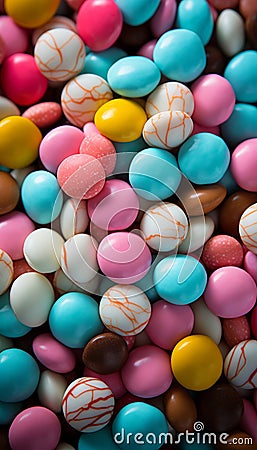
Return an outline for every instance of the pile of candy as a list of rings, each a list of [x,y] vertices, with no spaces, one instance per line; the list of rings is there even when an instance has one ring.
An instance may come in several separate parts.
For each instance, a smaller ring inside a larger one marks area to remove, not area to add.
[[[234,449],[257,448],[257,129],[257,0],[2,0],[0,22],[0,351],[0,448],[17,450],[188,449],[187,433],[191,433],[193,447],[223,450],[228,443]]]

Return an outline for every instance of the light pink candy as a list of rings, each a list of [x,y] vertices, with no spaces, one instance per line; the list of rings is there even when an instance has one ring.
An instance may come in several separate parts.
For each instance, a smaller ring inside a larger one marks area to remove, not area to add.
[[[248,252],[245,254],[244,261],[243,266],[244,264],[244,269],[250,274],[257,284],[257,255],[250,251],[246,251]]]
[[[0,36],[4,42],[6,51],[5,57],[21,52],[22,53],[27,51],[29,41],[28,36],[28,32],[24,29],[18,26],[11,17],[7,16],[0,16]]]
[[[53,338],[52,334],[47,333],[41,334],[36,337],[33,342],[33,349],[34,353],[39,361],[47,368],[53,371],[60,373],[66,373],[71,371],[75,368],[76,361],[74,353],[68,348]]]
[[[10,257],[14,260],[22,259],[24,256],[23,252],[23,248],[24,242],[26,238],[31,232],[35,230],[35,226],[31,219],[25,214],[21,212],[17,211],[13,211],[0,217],[0,248],[8,253]]]
[[[160,4],[156,12],[150,21],[150,27],[153,35],[158,38],[172,27],[175,19],[177,8],[177,4],[176,0],[161,0]]]
[[[240,187],[248,191],[257,192],[257,138],[246,140],[239,144],[232,154],[231,161],[231,167],[230,165],[231,172],[237,183]]]
[[[82,376],[97,378],[101,380],[107,384],[111,390],[115,398],[117,399],[121,397],[126,394],[127,391],[122,381],[120,372],[115,372],[108,374],[99,374],[87,368],[85,368]]]

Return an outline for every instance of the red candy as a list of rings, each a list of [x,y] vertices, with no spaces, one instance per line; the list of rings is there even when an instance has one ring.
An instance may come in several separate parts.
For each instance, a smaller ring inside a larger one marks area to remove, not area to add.
[[[29,108],[21,115],[31,120],[36,125],[40,128],[48,127],[56,123],[60,119],[62,115],[62,111],[60,105],[54,102],[43,102],[45,103],[40,103]]]
[[[229,346],[230,347],[232,347],[240,343],[241,341],[250,339],[251,334],[250,331],[250,327],[247,319],[245,315],[237,318],[222,319],[222,323],[223,335],[226,342]]]
[[[202,255],[202,260],[204,264],[208,269],[215,270],[221,267],[230,266],[241,266],[243,259],[243,249],[239,242],[234,238],[228,235],[218,235],[213,237],[205,244]]]

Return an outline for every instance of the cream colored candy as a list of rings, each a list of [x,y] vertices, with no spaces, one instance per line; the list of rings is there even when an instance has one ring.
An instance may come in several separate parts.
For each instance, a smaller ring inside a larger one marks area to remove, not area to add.
[[[62,248],[61,257],[61,265],[62,269],[66,276],[72,280],[75,284],[82,285],[88,282],[93,279],[96,275],[99,269],[97,261],[97,251],[98,245],[96,240],[91,236],[87,234],[77,234],[66,241]]]
[[[245,30],[244,23],[243,19],[239,13],[232,9],[224,9],[219,15],[216,22],[216,35],[218,43],[223,52],[226,56],[231,57],[243,50],[245,42]]]
[[[222,328],[220,319],[209,310],[202,298],[200,299],[190,305],[194,313],[194,323],[193,334],[200,334],[209,336],[216,344],[219,344],[221,339],[222,333]]]
[[[60,266],[60,260],[62,247],[64,243],[64,240],[60,234],[53,230],[46,228],[40,228],[30,233],[25,240],[23,250],[25,259],[32,268],[36,271],[43,273],[48,273],[55,272]]]
[[[12,101],[5,97],[1,96],[0,97],[0,120],[1,120],[9,116],[18,116],[20,115],[20,111],[18,108]]]
[[[148,97],[146,102],[145,109],[148,117],[152,116],[163,111],[181,111],[186,113],[190,116],[192,115],[194,108],[194,98],[192,93],[188,87],[183,84],[178,82],[174,82],[170,81],[162,84],[157,87]]]
[[[241,239],[244,245],[250,250],[254,253],[257,254],[257,202],[246,209],[242,215],[240,219],[239,226],[239,231]]]
[[[142,219],[140,226],[143,233],[143,236],[147,244],[152,248],[158,251],[165,252],[172,250],[179,246],[186,237],[188,229],[188,223],[186,215],[180,207],[172,203],[159,203],[149,208],[145,213]]]
[[[208,239],[212,236],[214,229],[214,221],[208,216],[197,216],[195,217],[191,217],[189,222],[189,226],[188,233],[186,238],[179,247],[179,253],[190,253],[194,252],[202,247]]]
[[[11,258],[5,251],[0,249],[0,295],[1,295],[7,290],[13,279],[14,271],[13,266],[13,262]]]
[[[192,132],[193,128],[193,124],[192,120],[188,114],[180,111],[165,111],[156,114],[149,118],[145,124],[143,130],[143,137],[146,142],[149,146],[154,147],[165,149],[170,149],[178,146],[182,144],[188,137]]]
[[[74,447],[69,444],[65,442],[61,442],[56,448],[55,450],[77,450]]]
[[[47,321],[49,313],[55,299],[53,287],[46,277],[36,272],[31,272],[20,275],[13,283],[10,292],[10,304],[18,320],[29,327],[37,327],[43,324]]]
[[[76,234],[83,233],[86,229],[88,225],[89,221],[87,210],[86,201],[82,200],[80,201],[76,199],[70,198],[64,204],[60,216],[60,223],[61,231],[65,239],[68,239]]]
[[[68,278],[62,270],[61,268],[56,271],[54,276],[53,285],[60,295],[62,295],[68,292],[79,292],[83,293],[96,294],[98,291],[98,287],[100,280],[100,274],[97,273],[95,277],[91,280],[85,283],[81,283],[78,287],[78,284],[73,283],[70,278]]]
[[[234,386],[239,387],[246,389],[253,389],[257,388],[257,340],[252,339],[250,340],[246,340],[241,342],[232,348],[229,353],[228,353],[224,362],[224,373],[229,382],[231,382]]]
[[[48,370],[44,370],[41,374],[37,391],[38,397],[41,405],[51,410],[56,413],[61,412],[62,408],[62,400],[63,396],[68,384],[64,376],[55,372]]]
[[[27,175],[31,173],[36,170],[35,166],[31,165],[21,169],[15,169],[10,172],[11,176],[16,180],[19,186],[20,188],[22,184]]]

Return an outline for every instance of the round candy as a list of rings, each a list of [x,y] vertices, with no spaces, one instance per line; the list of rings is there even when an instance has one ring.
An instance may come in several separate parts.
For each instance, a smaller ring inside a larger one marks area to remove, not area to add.
[[[153,35],[158,38],[164,33],[170,29],[171,29],[175,19],[177,9],[177,5],[176,0],[162,0],[159,5],[158,9],[152,17],[150,21],[150,28]]]
[[[143,237],[148,245],[155,250],[163,252],[173,250],[178,247],[185,238],[188,230],[188,223],[187,218],[183,210],[173,203],[160,203],[153,206],[146,211],[141,221],[140,228],[143,233]]]
[[[147,21],[153,16],[159,5],[161,0],[131,0],[129,3],[125,0],[115,0],[122,13],[124,20],[127,24],[135,26],[143,24]]]
[[[121,142],[129,142],[138,139],[141,135],[143,127],[147,119],[144,109],[136,101],[120,98],[109,101],[99,108],[96,112],[94,120],[97,128],[101,134],[114,141]]]
[[[198,34],[202,41],[203,45],[206,45],[209,41],[213,32],[214,22],[211,10],[208,3],[204,0],[182,0],[179,5],[177,13],[176,24],[178,28],[187,29],[193,31]]]
[[[192,115],[194,108],[194,98],[191,92],[188,87],[181,83],[177,82],[167,82],[160,85],[148,96],[145,107],[146,112],[149,117],[161,112],[168,111],[180,111],[186,113],[190,116]]]
[[[195,103],[193,118],[198,124],[205,126],[216,126],[226,121],[232,113],[235,105],[235,93],[230,83],[222,76],[215,74],[209,74],[201,77],[192,84],[191,88]]]
[[[131,351],[127,360],[121,371],[123,382],[128,391],[134,395],[144,398],[151,398],[162,394],[168,389],[172,381],[172,374],[170,364],[169,354],[156,346],[150,345],[143,345]]]
[[[218,269],[213,272],[210,277],[204,294],[205,301],[209,309],[215,314],[221,317],[228,318],[235,318],[244,315],[252,309],[256,300],[256,285],[252,277],[247,272],[240,268],[231,266],[227,266]]]
[[[64,376],[52,371],[48,370],[44,370],[41,374],[37,390],[37,394],[41,405],[51,410],[56,413],[60,413],[62,409],[62,401],[63,395],[66,389],[68,384]]]
[[[28,28],[36,28],[47,22],[55,13],[60,4],[60,0],[37,0],[36,4],[33,0],[24,0],[21,4],[20,0],[5,0],[5,10],[7,14],[13,18],[16,23],[23,27]]]
[[[101,52],[96,52],[90,51],[86,58],[82,73],[90,73],[98,75],[107,80],[107,74],[110,67],[118,60],[128,55],[126,52],[118,47],[113,46]]]
[[[89,221],[86,202],[85,200],[78,200],[71,198],[67,199],[63,206],[60,216],[60,225],[62,234],[67,240],[76,234],[84,233],[88,225]]]
[[[81,200],[82,199],[88,199],[93,197],[101,191],[105,182],[105,173],[102,165],[97,159],[90,155],[84,154],[75,154],[64,159],[58,168],[57,173],[57,177],[59,184],[64,192],[71,197]]]
[[[104,294],[100,302],[99,309],[99,313],[102,321],[106,328],[122,336],[132,336],[140,333],[146,326],[149,321],[151,314],[151,305],[147,297],[142,290],[135,286],[127,285],[115,285],[107,290]]]
[[[126,229],[135,221],[138,214],[139,202],[138,198],[136,194],[129,184],[124,181],[117,179],[106,180],[105,185],[101,192],[96,196],[88,201],[88,213],[91,220],[94,224],[103,229],[112,231]]]
[[[206,62],[206,57],[204,47],[198,35],[192,31],[184,29],[169,30],[160,37],[154,49],[154,61],[161,71],[167,78],[182,82],[188,82],[192,81],[198,77],[204,69]]]
[[[0,315],[0,333],[5,337],[15,338],[25,336],[32,329],[26,326],[19,321],[15,315],[13,310],[10,304],[10,294],[8,290],[6,293],[1,296]],[[13,347],[13,343],[10,347],[5,348],[9,348]]]
[[[222,51],[226,56],[231,57],[242,51],[245,43],[245,35],[244,20],[238,12],[231,9],[227,8],[220,13],[217,19],[216,24],[216,35],[218,44]]]
[[[38,156],[38,150],[42,137],[39,129],[28,119],[17,116],[12,116],[4,119],[0,122],[0,164],[10,168],[20,169],[25,167],[32,163]],[[7,148],[9,152],[5,152]]]
[[[110,88],[105,80],[97,75],[93,74],[83,74],[74,78],[67,83],[63,89],[61,97],[61,103],[64,115],[74,125],[81,127],[86,123],[92,121],[97,110],[105,103],[112,99],[113,95]]]
[[[244,269],[252,276],[256,283],[257,283],[257,264],[256,266],[257,255],[250,251],[247,251],[245,254],[243,266]]]
[[[62,295],[68,292],[79,292],[91,294],[95,294],[99,291],[97,291],[99,283],[99,277],[97,275],[91,280],[80,285],[84,287],[79,287],[77,284],[73,283],[71,279],[66,276],[62,269],[58,269],[55,273],[54,275],[53,282],[54,287],[60,295]]]
[[[153,51],[157,41],[157,39],[151,39],[153,40],[149,41],[141,47],[140,48],[137,53],[137,55],[146,57],[147,58],[151,60],[153,60]]]
[[[11,100],[19,105],[26,106],[31,105],[39,101],[44,95],[47,89],[48,85],[47,79],[43,76],[36,65],[34,57],[31,55],[23,53],[15,53],[4,60],[1,70],[1,80],[3,91]]]
[[[3,425],[10,425],[12,421],[15,417],[22,409],[23,406],[21,402],[8,403],[4,402],[0,402],[0,424]],[[3,441],[1,439],[1,444],[4,445]]]
[[[19,109],[12,101],[5,97],[1,96],[0,97],[0,120],[4,119],[5,117],[14,116],[18,116],[20,115],[20,111]]]
[[[77,34],[70,30],[62,28],[57,28],[45,32],[40,36],[35,45],[34,52],[35,61],[41,73],[48,79],[52,81],[65,81],[74,77],[80,73],[83,67],[86,54],[85,46],[83,42]]]
[[[243,341],[250,339],[251,333],[249,324],[246,316],[241,316],[237,318],[230,318],[222,320],[222,325],[223,335],[225,340],[229,347],[233,347]],[[254,313],[254,309],[252,315],[252,317]]]
[[[171,354],[171,365],[174,376],[179,383],[186,388],[195,391],[200,391],[208,389],[218,380],[222,372],[223,362],[221,353],[217,345],[208,336],[200,335],[192,335],[185,338],[178,342]]]
[[[72,427],[81,432],[95,432],[101,429],[109,423],[114,409],[114,397],[108,386],[102,381],[98,379],[89,377],[82,377],[75,380],[69,385],[64,394],[62,405],[63,405],[63,413],[66,420]]]
[[[126,343],[124,339],[116,333],[109,333],[103,333],[92,338],[87,344],[84,349],[82,357],[83,362],[87,368],[99,373],[105,374],[109,374],[118,371],[122,368],[128,357],[128,348]]]
[[[222,335],[222,328],[220,319],[214,314],[209,310],[206,304],[201,297],[198,301],[192,303],[191,307],[193,311],[194,315],[194,321],[193,334],[202,334],[210,337],[217,345],[220,343]]]
[[[39,374],[40,374],[38,366],[33,357],[28,353],[22,350],[15,348],[11,348],[5,350],[0,353],[0,400],[4,402],[17,402],[25,400],[32,395],[36,388],[39,380]]]
[[[256,75],[257,69],[257,52],[253,50],[248,50],[240,53],[235,56],[230,61],[227,66],[225,70],[224,75],[231,84],[235,92],[237,101],[240,102],[244,102],[255,103],[257,100],[257,92],[256,83],[257,79]],[[244,68],[247,67],[247,70]]]
[[[1,249],[8,253],[12,260],[16,260],[20,259],[24,257],[23,252],[23,248],[24,242],[26,238],[35,228],[34,223],[23,213],[19,211],[14,211],[1,217],[0,218],[0,249]]]
[[[148,200],[156,201],[163,200],[174,194],[177,190],[181,180],[181,173],[178,167],[176,159],[170,152],[157,148],[148,148],[137,153],[132,160],[129,170],[129,180],[131,185],[138,195]]]
[[[218,182],[223,177],[229,165],[230,157],[229,149],[223,139],[211,133],[199,133],[190,137],[180,148],[178,156],[178,160],[179,166],[184,175],[192,182],[198,184],[210,184]],[[200,160],[202,164],[198,164]]]
[[[32,34],[32,42],[34,46],[41,35],[47,31],[57,28],[61,28],[68,29],[76,33],[77,32],[76,25],[74,21],[65,16],[60,15],[56,15],[46,23],[40,27],[34,30]]]
[[[88,450],[92,449],[97,450],[101,450],[104,441],[105,450],[118,450],[118,447],[113,440],[111,428],[110,423],[108,425],[94,433],[81,433],[78,444],[78,450]],[[65,447],[64,449],[59,448],[56,450],[76,450],[74,449],[69,449]]]
[[[241,342],[232,348],[225,358],[224,365],[224,373],[229,382],[233,384],[234,386],[239,387],[246,389],[253,389],[257,387],[257,366],[256,362],[257,350],[257,341],[252,339]]]
[[[202,260],[206,268],[213,270],[226,266],[241,266],[243,261],[243,249],[239,242],[231,236],[225,235],[217,235],[208,240],[204,247],[202,255]]]
[[[61,118],[62,114],[61,106],[55,102],[43,102],[32,106],[25,111],[21,116],[31,120],[34,124],[40,128],[44,128],[49,127],[53,125]]]
[[[13,279],[14,273],[13,262],[9,255],[4,251],[0,249],[0,295],[1,295],[7,290]]]
[[[222,202],[226,196],[227,192],[225,187],[220,184],[205,185],[192,187],[189,183],[183,190],[179,191],[179,198],[184,208],[189,216],[198,216],[202,214],[207,214],[212,211],[216,209]]]
[[[245,103],[236,103],[235,107],[233,112],[229,118],[225,123],[221,124],[221,132],[223,137],[230,147],[235,148],[239,144],[245,140],[253,138],[257,138],[257,131],[255,126],[257,119],[257,107],[253,105]]]
[[[150,251],[143,239],[135,233],[125,232],[115,232],[105,237],[100,243],[97,252],[97,258],[100,269],[106,276],[116,283],[125,284],[132,284],[142,279],[146,274],[150,268],[152,259]]]
[[[194,431],[194,424],[197,418],[197,413],[196,406],[193,399],[187,391],[182,387],[178,385],[172,385],[170,389],[166,392],[164,398],[165,414],[170,424],[175,430],[177,432]]]
[[[90,296],[82,293],[74,292],[70,292],[59,297],[52,307],[49,318],[49,323],[52,334],[58,341],[71,348],[83,348],[89,340],[97,334],[102,332],[103,328],[99,315],[97,302]]]
[[[25,448],[28,450],[32,450],[36,448],[39,450],[51,450],[57,447],[61,433],[61,426],[58,418],[53,412],[46,408],[39,406],[35,406],[24,410],[19,414],[16,417],[12,423],[9,432],[9,438],[10,444],[13,450],[22,450]]]
[[[25,325],[31,327],[38,327],[47,321],[49,313],[54,302],[54,291],[52,285],[46,277],[38,273],[31,272],[29,273],[25,273],[19,276],[13,283],[10,292],[10,304],[18,320]]]
[[[66,373],[71,371],[74,369],[76,362],[75,356],[73,352],[62,344],[54,339],[50,333],[45,333],[37,336],[33,341],[33,350],[35,355],[40,362],[47,368],[55,372],[62,373]]]
[[[149,146],[162,148],[165,149],[169,149],[181,145],[188,137],[191,133],[193,129],[193,123],[190,117],[187,113],[180,111],[166,111],[155,114],[149,118],[145,124],[143,130],[143,137],[146,142]]]
[[[208,240],[212,236],[215,226],[213,219],[209,216],[205,216],[201,215],[202,216],[191,217],[189,224],[188,232],[186,237],[179,247],[179,252],[186,254],[195,252],[203,246]]]
[[[180,340],[184,337],[190,335],[192,331],[194,322],[194,315],[191,309],[188,305],[173,305],[163,300],[159,300],[153,304],[151,317],[146,328],[146,333],[154,344],[166,350],[171,350],[176,344]]]
[[[127,391],[122,381],[120,371],[112,372],[114,373],[105,374],[101,374],[85,367],[84,371],[83,372],[83,376],[97,378],[99,379],[108,385],[111,390],[113,394],[115,399],[119,399],[125,395]]]
[[[198,299],[203,294],[207,281],[207,275],[204,268],[200,262],[191,256],[181,255],[171,256],[162,259],[156,266],[154,272],[154,281],[157,292],[161,298],[170,302],[171,303],[179,305],[183,305],[191,303]]]
[[[257,184],[255,174],[256,174],[257,162],[256,152],[257,144],[257,138],[253,139],[249,139],[244,141],[239,145],[235,149],[232,154],[231,160],[231,164],[230,168],[233,176],[238,185],[243,189],[248,191],[257,192]]]
[[[13,54],[22,52],[26,52],[28,45],[28,35],[27,31],[23,29],[16,24],[12,18],[6,15],[0,16],[0,37],[3,41],[5,45],[5,58]]]
[[[232,236],[237,237],[239,236],[239,222],[242,215],[247,208],[251,205],[257,202],[257,193],[253,193],[240,190],[230,195],[223,203],[219,211],[219,224],[223,232]]]
[[[87,46],[89,46],[92,51],[102,51],[112,46],[120,35],[123,21],[122,14],[119,8],[113,0],[101,0],[100,2],[97,0],[88,0],[84,2],[79,10],[77,17],[77,26],[79,34]]]
[[[257,227],[256,223],[257,221],[257,203],[254,203],[254,204],[250,206],[245,210],[240,219],[239,226],[239,233],[244,245],[255,254],[257,253],[256,227]]]
[[[64,243],[64,240],[60,234],[53,230],[46,228],[39,228],[28,235],[24,243],[23,249],[25,258],[28,263],[35,271],[43,273],[48,273],[55,272],[60,266],[60,259],[62,247]]]
[[[161,76],[159,69],[150,59],[142,56],[128,56],[130,57],[121,58],[111,66],[108,72],[107,77],[108,82],[112,90],[119,94],[120,96],[129,97],[142,97],[147,95],[154,90],[159,83]]]

